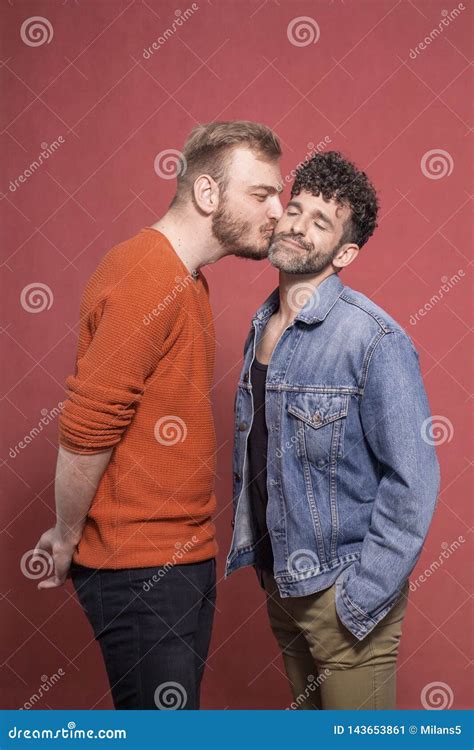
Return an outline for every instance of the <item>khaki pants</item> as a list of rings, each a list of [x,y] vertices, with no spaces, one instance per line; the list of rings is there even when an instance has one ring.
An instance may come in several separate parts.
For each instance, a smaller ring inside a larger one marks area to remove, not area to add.
[[[325,590],[308,596],[281,598],[272,574],[263,572],[263,581],[267,596],[267,607],[272,630],[282,652],[286,671],[292,690],[294,702],[290,707],[304,709],[396,709],[396,663],[402,629],[402,621],[406,610],[409,585],[407,581],[399,599],[388,613],[361,642],[342,624],[337,615],[335,605],[335,584]]]

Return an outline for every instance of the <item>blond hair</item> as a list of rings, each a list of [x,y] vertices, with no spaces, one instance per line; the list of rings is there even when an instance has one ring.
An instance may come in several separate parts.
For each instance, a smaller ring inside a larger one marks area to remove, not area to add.
[[[262,157],[271,161],[281,158],[281,147],[277,136],[270,128],[259,123],[243,120],[236,120],[227,122],[213,122],[196,126],[191,132],[185,143],[182,153],[184,169],[178,170],[177,179],[177,191],[170,206],[179,204],[182,200],[192,195],[192,188],[195,180],[199,174],[209,174],[223,190],[227,182],[227,167],[230,156],[234,148],[240,146],[247,147]]]

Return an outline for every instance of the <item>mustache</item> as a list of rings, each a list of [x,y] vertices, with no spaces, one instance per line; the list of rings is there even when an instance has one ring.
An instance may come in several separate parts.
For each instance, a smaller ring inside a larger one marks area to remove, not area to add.
[[[295,235],[291,233],[290,234],[281,232],[281,233],[274,234],[273,239],[273,243],[281,239],[289,239],[297,244],[304,249],[308,251],[312,251],[314,249],[312,244],[304,242]]]

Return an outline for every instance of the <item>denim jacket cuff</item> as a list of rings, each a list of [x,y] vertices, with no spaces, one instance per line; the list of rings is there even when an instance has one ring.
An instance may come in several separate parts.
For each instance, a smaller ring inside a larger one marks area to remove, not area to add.
[[[372,630],[376,625],[380,617],[375,620],[361,610],[349,597],[344,589],[344,581],[339,578],[336,580],[335,601],[337,615],[347,629],[359,640],[363,640]],[[386,612],[382,612],[382,617],[385,613]]]

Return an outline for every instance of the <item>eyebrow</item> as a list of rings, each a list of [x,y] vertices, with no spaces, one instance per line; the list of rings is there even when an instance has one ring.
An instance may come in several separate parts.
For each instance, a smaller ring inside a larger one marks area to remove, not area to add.
[[[261,184],[257,184],[259,185],[254,185],[250,186],[249,190],[264,190],[273,195],[274,194],[278,194],[282,193],[284,188],[280,185],[276,187],[271,185]]]
[[[311,212],[312,217],[320,219],[330,226],[330,228],[334,230],[335,227],[327,215],[323,213],[320,209],[316,209]],[[302,204],[298,201],[294,200],[290,200],[287,207],[291,205],[295,206],[301,210],[302,210]]]

